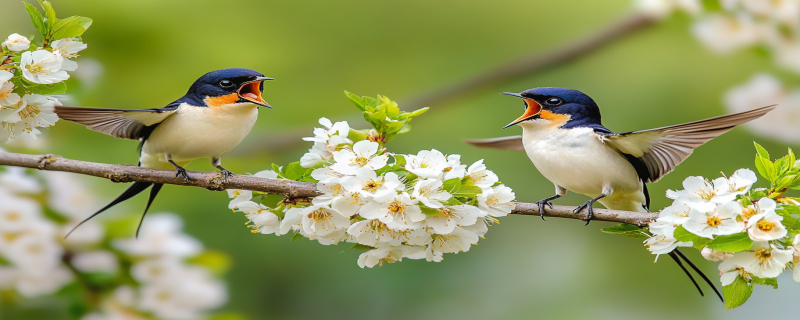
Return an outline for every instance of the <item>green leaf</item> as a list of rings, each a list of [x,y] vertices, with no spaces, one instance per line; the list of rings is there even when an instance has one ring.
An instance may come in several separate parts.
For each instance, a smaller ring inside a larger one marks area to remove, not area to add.
[[[734,282],[727,286],[723,286],[723,294],[725,298],[725,309],[732,309],[737,307],[745,303],[753,292],[753,286],[749,284],[741,277],[737,277]]]
[[[301,233],[297,232],[299,233],[296,233],[292,236],[291,241],[292,242],[293,242],[304,237]]]
[[[406,160],[404,156],[403,155],[393,154],[393,156],[395,160],[395,165],[398,166],[403,166],[406,164]]]
[[[371,97],[363,96],[362,99],[364,103],[365,108],[368,110],[376,110],[374,109],[378,107],[379,104],[377,99]]]
[[[39,0],[39,4],[41,5],[44,10],[44,17],[47,19],[44,21],[49,35],[53,26],[58,22],[55,11],[52,6],[50,2],[45,0]]]
[[[764,158],[758,157],[756,160],[756,166],[760,174],[771,183],[774,183],[777,178],[777,171],[775,167],[774,163]]]
[[[701,250],[708,245],[707,244],[713,239],[703,238],[701,237],[697,239],[693,241],[692,240],[692,245],[695,249],[700,250]]]
[[[40,34],[44,38],[47,34],[47,30],[44,23],[44,19],[40,11],[33,5],[29,3],[24,2],[25,7],[35,28]]]
[[[397,119],[400,113],[400,110],[398,106],[397,102],[390,100],[387,96],[378,95],[378,99],[380,103],[380,105],[384,108],[387,115],[390,119]]]
[[[441,202],[447,206],[451,206],[462,205],[463,203],[455,197],[452,197],[446,201]]]
[[[51,38],[55,40],[59,39],[72,38],[81,36],[91,25],[93,21],[89,18],[77,16],[73,16],[66,18],[59,21],[53,26],[52,34]]]
[[[348,134],[347,138],[355,142],[362,141],[360,140],[365,140],[368,138],[370,129],[368,129],[356,130],[351,128],[349,133]]]
[[[776,188],[777,190],[781,190],[789,187],[793,185],[796,178],[797,180],[798,176],[799,175],[788,175],[781,177],[776,183]]]
[[[441,214],[442,213],[441,210],[433,208],[428,207],[423,204],[421,202],[417,204],[420,208],[423,214],[425,214],[427,216],[436,216]]]
[[[773,289],[777,289],[778,285],[777,278],[764,278],[754,277],[753,282],[755,284],[764,285],[773,287]]]
[[[278,174],[278,178],[284,178],[280,168],[277,164],[273,163],[271,167],[273,171],[277,174]]]
[[[716,237],[706,245],[710,248],[719,251],[728,252],[737,252],[747,250],[751,248],[753,243],[749,236],[746,232],[742,232],[737,234],[725,235],[721,235]]]
[[[411,112],[403,112],[399,117],[400,120],[403,120],[412,118],[420,115],[428,111],[429,110],[428,106]]]
[[[359,110],[363,111],[367,111],[365,107],[365,103],[361,96],[352,93],[345,90],[345,94],[355,105]]]
[[[462,184],[458,191],[452,194],[453,196],[462,197],[474,197],[479,194],[482,193],[482,189],[479,187],[471,185],[468,185]]]
[[[783,205],[774,211],[784,219],[781,222],[789,231],[796,230],[800,231],[797,227],[800,226],[800,219],[797,219],[795,216],[800,210],[797,206],[789,205]]]
[[[754,142],[755,147],[757,151],[757,155],[762,158],[769,160],[771,159],[768,152],[760,145],[758,143]]]
[[[632,224],[623,223],[600,229],[602,232],[610,234],[617,234],[636,239],[646,239],[650,237],[642,231],[644,231],[644,229]]]
[[[446,191],[451,194],[453,194],[457,192],[461,187],[461,179],[455,178],[444,181],[442,186],[442,190]]]
[[[673,237],[679,241],[684,242],[693,242],[703,238],[703,237],[697,235],[688,231],[681,225],[680,225],[676,227],[676,229],[673,234]]]
[[[793,169],[796,161],[796,158],[791,148],[788,148],[787,157],[789,158],[790,164],[790,169]]]
[[[20,85],[19,89],[32,93],[43,95],[49,95],[65,93],[67,91],[67,87],[65,83],[61,82],[52,84],[35,84],[25,81],[20,81],[21,87]]]
[[[284,176],[286,179],[293,180],[297,181],[303,178],[307,171],[309,171],[309,168],[303,168],[298,160],[297,162],[293,162],[287,165],[284,170]]]

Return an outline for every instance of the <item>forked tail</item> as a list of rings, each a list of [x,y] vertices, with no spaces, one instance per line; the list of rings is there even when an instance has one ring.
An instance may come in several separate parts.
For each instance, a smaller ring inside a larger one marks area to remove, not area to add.
[[[148,210],[153,201],[162,187],[164,185],[159,183],[139,182],[135,182],[115,199],[111,202],[81,222],[66,234],[65,238],[75,231],[78,227],[108,209],[133,197],[145,190],[152,185],[153,187],[150,192],[150,196],[136,232],[136,236],[138,236],[141,225]]]

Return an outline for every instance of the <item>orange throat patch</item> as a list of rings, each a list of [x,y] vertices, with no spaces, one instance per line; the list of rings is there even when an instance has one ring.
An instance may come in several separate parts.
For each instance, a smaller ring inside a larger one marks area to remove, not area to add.
[[[559,128],[565,124],[570,120],[571,116],[567,114],[555,114],[550,111],[546,110],[542,110],[539,115],[541,119],[544,119],[550,121],[548,128],[552,129]]]
[[[221,107],[229,104],[233,104],[240,100],[240,99],[237,93],[233,93],[228,95],[216,97],[208,97],[204,99],[205,104],[210,107],[215,108]]]

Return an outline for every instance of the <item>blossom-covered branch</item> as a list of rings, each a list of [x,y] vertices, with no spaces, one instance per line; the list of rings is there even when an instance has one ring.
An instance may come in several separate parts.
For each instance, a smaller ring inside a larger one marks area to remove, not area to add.
[[[316,184],[312,183],[287,180],[263,178],[243,175],[235,175],[224,181],[217,172],[207,172],[187,171],[190,181],[185,181],[180,177],[176,177],[173,170],[150,169],[131,165],[115,165],[66,159],[58,156],[50,155],[30,155],[6,152],[0,152],[0,165],[24,167],[45,170],[61,171],[82,174],[108,179],[115,182],[131,182],[136,181],[200,187],[211,190],[242,189],[282,195],[290,198],[313,197],[319,195]],[[658,217],[658,213],[647,213],[600,209],[594,209],[595,215],[594,220],[634,224],[642,226]],[[575,207],[554,205],[552,209],[545,207],[545,217],[553,217],[573,219],[586,219],[586,212],[573,213]],[[516,203],[516,207],[510,214],[527,215],[539,215],[538,206],[532,203]]]

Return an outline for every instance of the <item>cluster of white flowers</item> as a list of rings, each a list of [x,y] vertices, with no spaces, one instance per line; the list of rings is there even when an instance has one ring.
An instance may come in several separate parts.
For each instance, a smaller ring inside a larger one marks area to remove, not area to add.
[[[317,188],[322,194],[310,202],[288,204],[284,201],[276,210],[253,200],[253,192],[241,190],[228,190],[232,199],[228,207],[245,213],[252,224],[253,232],[281,235],[292,232],[327,246],[344,241],[370,248],[357,259],[361,268],[399,261],[403,258],[441,261],[444,253],[456,253],[469,250],[488,230],[488,226],[496,222],[496,218],[508,215],[515,206],[513,190],[498,183],[498,177],[483,164],[483,159],[469,166],[462,164],[459,155],[446,156],[437,150],[424,150],[415,155],[401,155],[388,153],[379,143],[367,140],[353,142],[346,137],[350,126],[345,122],[332,123],[324,118],[319,121],[325,128],[315,128],[315,137],[304,139],[314,142],[314,147],[301,160],[302,166],[312,170],[310,176],[317,181]],[[275,178],[279,173],[263,170],[257,176]]]
[[[768,197],[761,198],[751,204],[742,196],[747,195],[757,178],[753,171],[746,169],[739,169],[729,178],[722,177],[709,181],[701,177],[689,177],[683,183],[684,190],[667,192],[667,197],[674,199],[674,203],[660,212],[657,220],[650,224],[651,237],[644,242],[651,252],[658,255],[668,253],[679,247],[689,246],[702,247],[702,256],[711,261],[725,261],[719,265],[722,285],[727,286],[739,277],[749,282],[756,278],[775,278],[788,267],[793,267],[800,259],[800,236],[790,239],[787,229],[781,222],[785,219],[776,212],[777,206],[776,201]],[[725,243],[721,239],[753,244],[746,248],[732,252],[713,249],[709,247],[724,248]],[[685,232],[689,232],[694,241],[679,241],[676,237],[686,240],[685,236],[676,236],[678,228]],[[800,268],[794,268],[794,279],[800,283]]]
[[[114,319],[149,319],[143,314],[151,314],[162,319],[203,319],[205,311],[218,307],[227,300],[227,292],[223,283],[212,276],[209,269],[200,265],[189,264],[184,261],[201,253],[202,245],[195,239],[181,232],[181,220],[176,216],[167,214],[153,215],[146,222],[138,239],[113,239],[109,248],[104,225],[96,220],[90,220],[82,225],[81,229],[65,239],[66,233],[97,206],[95,199],[81,181],[68,173],[49,171],[27,174],[25,169],[5,166],[0,172],[0,291],[11,290],[28,299],[52,294],[78,278],[93,274],[102,274],[121,279],[131,277],[137,282],[137,286],[122,285],[114,288],[112,293],[100,303],[101,311],[85,316],[85,320]],[[121,259],[133,261],[129,271],[122,267]],[[56,220],[47,215],[45,207],[55,214],[60,217]],[[121,273],[130,271],[130,276]]]
[[[2,44],[2,51],[9,54],[0,56],[0,141],[14,139],[26,133],[35,139],[40,132],[37,127],[48,127],[54,125],[58,118],[54,112],[54,107],[61,104],[56,98],[31,92],[28,87],[39,85],[48,85],[66,81],[70,76],[67,71],[75,71],[79,65],[73,60],[87,45],[76,39],[70,38],[54,40],[45,47],[33,47],[30,40],[16,33],[9,36]],[[19,63],[15,62],[10,57],[19,53]]]
[[[114,292],[111,299],[102,305],[102,311],[85,316],[83,320],[108,319],[145,319],[144,317],[128,318],[132,310],[143,311],[161,319],[203,319],[205,311],[219,307],[227,301],[227,292],[224,283],[214,278],[208,269],[199,265],[187,264],[184,260],[202,253],[202,245],[199,241],[181,232],[182,222],[177,216],[169,214],[157,214],[149,217],[137,239],[116,240],[113,246],[135,260],[130,270],[132,278],[138,282],[139,287],[120,286]]]

